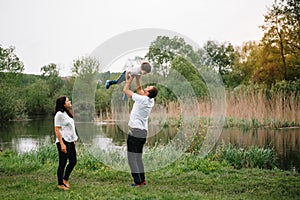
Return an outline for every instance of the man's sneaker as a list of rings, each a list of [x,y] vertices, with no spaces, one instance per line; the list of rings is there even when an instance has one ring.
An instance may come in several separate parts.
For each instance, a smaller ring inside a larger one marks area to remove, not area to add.
[[[142,185],[146,185],[146,181],[144,181],[140,184]]]
[[[110,85],[110,81],[108,80],[107,80],[105,85],[106,89],[109,89]]]
[[[141,187],[143,185],[139,184],[133,183],[129,186],[136,187]]]

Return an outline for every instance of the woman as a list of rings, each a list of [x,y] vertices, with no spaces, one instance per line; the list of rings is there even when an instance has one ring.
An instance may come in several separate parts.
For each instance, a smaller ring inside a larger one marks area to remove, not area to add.
[[[71,106],[72,108],[71,102],[68,97],[64,96],[60,96],[56,101],[56,107],[54,121],[54,125],[56,137],[56,145],[58,150],[59,162],[57,173],[58,183],[58,189],[68,190],[70,186],[69,183],[69,177],[73,169],[77,162],[75,143],[78,138],[76,134],[72,111],[71,110]],[[66,166],[68,159],[69,162],[66,168]]]

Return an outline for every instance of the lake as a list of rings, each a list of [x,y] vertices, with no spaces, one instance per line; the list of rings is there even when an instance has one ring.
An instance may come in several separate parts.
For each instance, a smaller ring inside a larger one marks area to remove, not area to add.
[[[261,129],[244,132],[238,129],[229,129],[223,129],[223,130],[218,142],[227,144],[229,143],[237,145],[241,148],[244,148],[255,145],[259,147],[270,148],[274,148],[276,151],[279,158],[280,169],[296,171],[300,172],[300,128],[293,128],[273,130],[267,129]],[[37,150],[40,146],[45,145],[54,144],[55,140],[55,135],[53,129],[53,119],[41,119],[37,120],[34,120],[18,122],[8,122],[0,124],[0,150],[9,149],[19,153],[23,153],[33,150]],[[127,135],[126,134],[127,130],[123,130],[126,124],[120,125],[120,123],[98,122],[100,123],[76,123],[76,125],[81,142],[103,149],[125,148]],[[176,128],[172,129],[168,128],[163,130],[147,139],[146,145],[153,146],[158,143],[161,144],[167,144],[176,134]]]

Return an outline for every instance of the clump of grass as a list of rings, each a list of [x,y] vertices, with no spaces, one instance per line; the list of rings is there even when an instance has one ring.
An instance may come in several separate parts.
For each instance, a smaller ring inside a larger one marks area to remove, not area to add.
[[[191,143],[187,149],[186,152],[194,154],[198,154],[199,153],[205,139],[205,134],[207,130],[207,127],[200,127],[200,128],[197,133],[196,132],[193,136],[193,139]]]
[[[216,160],[223,161],[227,162],[235,168],[237,169],[246,168],[252,168],[269,169],[273,169],[277,168],[278,163],[277,162],[277,156],[276,152],[272,149],[268,149],[260,148],[256,146],[252,146],[246,149],[234,147],[232,144],[227,145],[227,146],[219,148],[216,152],[212,157]]]
[[[2,171],[11,172],[35,171],[38,169],[42,169],[44,164],[45,165],[52,165],[53,162],[56,162],[58,159],[56,147],[55,145],[47,145],[40,147],[38,150],[34,151],[26,152],[21,154],[17,154],[17,153],[10,150],[7,150],[3,152],[1,152],[0,157],[0,169],[6,169]]]
[[[202,158],[196,155],[191,155],[193,154],[186,153],[175,162],[168,167],[169,168],[173,169],[174,172],[178,172],[179,173],[183,172],[196,171],[203,172],[201,173],[207,174],[215,172],[220,172],[225,168],[230,168],[229,164],[225,162],[221,162],[212,160],[209,158]]]

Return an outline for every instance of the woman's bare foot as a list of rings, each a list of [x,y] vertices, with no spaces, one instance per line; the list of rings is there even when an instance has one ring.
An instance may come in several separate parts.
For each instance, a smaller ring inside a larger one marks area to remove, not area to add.
[[[68,188],[70,187],[69,182],[68,180],[63,180],[64,186]]]
[[[66,190],[70,189],[64,185],[58,185],[57,188],[65,190]]]

